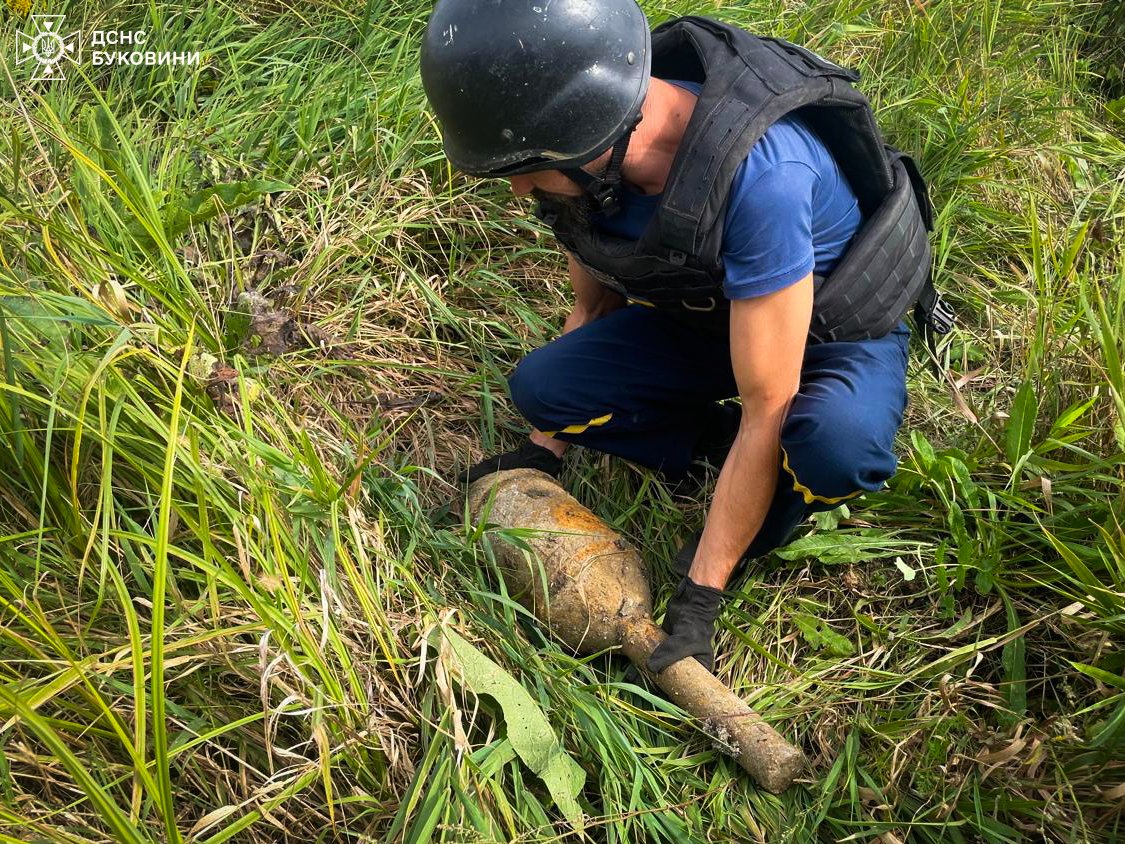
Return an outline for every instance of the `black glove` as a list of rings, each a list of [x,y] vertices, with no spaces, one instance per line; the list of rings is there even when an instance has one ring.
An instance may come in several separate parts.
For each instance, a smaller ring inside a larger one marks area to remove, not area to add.
[[[710,672],[713,667],[714,656],[712,642],[716,620],[720,614],[723,591],[697,584],[685,575],[669,602],[662,628],[670,636],[654,650],[647,663],[648,670],[656,674],[683,658],[693,656]]]
[[[702,531],[696,531],[688,538],[678,551],[673,559],[672,567],[674,572],[683,577],[687,577],[702,535]]]
[[[459,484],[471,483],[484,476],[498,471],[521,468],[529,468],[536,469],[557,478],[561,472],[563,461],[551,451],[528,440],[517,449],[506,453],[487,457],[459,474],[457,479]]]
[[[694,559],[703,531],[696,531],[689,537],[677,552],[672,562],[672,570],[683,577],[687,577]],[[731,578],[740,573],[747,564],[751,558],[745,553],[739,560],[731,574]]]

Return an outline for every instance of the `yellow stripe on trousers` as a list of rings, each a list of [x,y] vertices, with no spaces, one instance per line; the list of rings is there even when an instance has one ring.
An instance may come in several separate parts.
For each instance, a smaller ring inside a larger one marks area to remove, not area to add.
[[[816,502],[831,504],[837,504],[863,494],[864,490],[860,490],[838,497],[826,497],[815,494],[807,487],[800,482],[790,465],[787,451],[782,446],[783,466],[793,479],[794,490],[800,493],[807,505]]]
[[[584,432],[590,427],[599,426],[604,424],[611,420],[613,414],[611,413],[595,418],[584,424],[571,425],[557,431],[546,431],[540,432],[547,436],[552,437],[559,433],[574,434],[578,434]]]

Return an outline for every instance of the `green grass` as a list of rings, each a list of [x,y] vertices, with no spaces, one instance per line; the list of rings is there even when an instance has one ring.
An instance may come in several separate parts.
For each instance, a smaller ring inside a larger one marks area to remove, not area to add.
[[[938,278],[961,315],[936,377],[916,346],[899,473],[884,491],[811,523],[803,536],[738,581],[718,638],[718,674],[810,755],[809,777],[780,798],[761,792],[677,710],[630,679],[620,658],[574,658],[535,627],[490,574],[488,552],[447,477],[481,452],[516,442],[525,428],[508,403],[503,380],[520,356],[556,335],[569,304],[563,268],[552,242],[501,184],[466,180],[448,170],[415,70],[426,4],[207,0],[190,8],[152,3],[37,3],[35,12],[66,13],[69,29],[146,29],[153,49],[202,51],[200,67],[68,68],[66,82],[32,86],[12,59],[18,18],[0,24],[0,334],[4,373],[0,412],[0,841],[577,841],[540,780],[514,756],[498,706],[469,696],[451,676],[437,630],[453,627],[522,683],[587,776],[581,796],[589,841],[1114,841],[1120,836],[1125,795],[1125,260],[1125,114],[1108,99],[1120,81],[1111,5],[1034,0],[701,4],[645,5],[652,19],[700,12],[794,40],[860,69],[890,141],[917,154],[936,198]],[[677,500],[645,469],[572,449],[565,482],[574,494],[632,540],[651,562],[660,603],[669,593],[671,552],[704,517],[706,502]],[[232,335],[232,304],[248,288],[279,297],[326,342],[274,358],[245,351]],[[206,353],[263,386],[223,414],[206,391]],[[225,183],[240,204],[225,211],[208,198]]]

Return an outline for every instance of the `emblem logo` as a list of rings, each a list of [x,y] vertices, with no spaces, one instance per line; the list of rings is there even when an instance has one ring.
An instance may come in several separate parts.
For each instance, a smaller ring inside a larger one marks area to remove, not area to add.
[[[64,15],[30,15],[34,33],[19,32],[19,52],[17,58],[17,65],[33,60],[37,62],[38,68],[32,80],[43,80],[66,79],[61,66],[63,60],[76,61],[78,54],[78,32],[61,35]]]

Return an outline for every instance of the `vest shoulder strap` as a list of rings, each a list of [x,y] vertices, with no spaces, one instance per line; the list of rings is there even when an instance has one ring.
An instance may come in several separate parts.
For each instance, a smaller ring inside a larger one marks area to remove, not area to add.
[[[841,67],[800,46],[779,39],[756,36],[744,30],[702,17],[688,17],[666,23],[653,31],[653,75],[660,77],[697,81],[704,84],[672,168],[672,175],[657,213],[659,243],[664,249],[717,260],[717,255],[700,255],[706,247],[717,252],[732,179],[739,165],[771,124],[792,111],[799,111],[830,149],[852,186],[865,214],[874,210],[892,187],[892,173],[869,103],[851,84],[859,80],[858,73]]]

